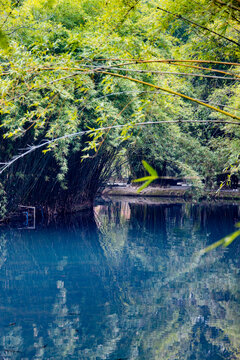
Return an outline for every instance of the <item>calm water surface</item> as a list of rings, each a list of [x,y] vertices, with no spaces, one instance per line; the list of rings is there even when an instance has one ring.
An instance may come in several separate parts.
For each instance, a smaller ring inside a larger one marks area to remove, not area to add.
[[[219,248],[200,258],[197,254],[201,249],[234,230],[234,223],[240,220],[240,206],[234,205],[155,204],[136,204],[124,201],[95,206],[95,211],[56,223],[38,226],[36,230],[0,229],[0,359],[87,359],[91,360],[110,359],[203,360],[240,359],[240,260],[239,255],[240,241],[235,241],[228,249]]]

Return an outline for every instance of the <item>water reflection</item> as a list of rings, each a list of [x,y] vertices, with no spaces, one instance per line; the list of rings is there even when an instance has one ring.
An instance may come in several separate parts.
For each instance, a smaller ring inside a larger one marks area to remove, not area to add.
[[[238,359],[240,355],[240,310],[239,255],[239,242],[235,242],[227,249],[218,249],[201,258],[197,255],[199,250],[232,231],[234,223],[240,216],[238,205],[156,204],[145,204],[123,201],[95,207],[95,214],[89,213],[38,229],[34,232],[6,230],[1,232],[0,241],[0,355],[3,359],[119,359],[162,359],[167,360]]]

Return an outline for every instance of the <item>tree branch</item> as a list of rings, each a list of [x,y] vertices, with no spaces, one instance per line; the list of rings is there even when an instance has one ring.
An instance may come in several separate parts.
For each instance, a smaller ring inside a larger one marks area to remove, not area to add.
[[[55,142],[62,140],[69,139],[69,138],[81,136],[85,134],[89,134],[93,132],[102,131],[111,129],[118,128],[133,126],[141,126],[158,124],[177,123],[181,124],[182,123],[214,123],[231,124],[235,125],[240,126],[240,122],[224,120],[212,119],[200,120],[169,120],[157,121],[153,121],[138,123],[133,124],[129,123],[122,125],[117,125],[88,130],[65,135],[61,137],[52,140],[48,140],[38,145],[28,146],[28,150],[23,153],[13,157],[10,161],[4,163],[0,163],[0,165],[4,165],[0,169],[0,174],[1,174],[14,163],[20,159],[24,157],[38,149],[48,146]]]
[[[184,94],[179,93],[170,89],[168,89],[143,81],[127,76],[114,73],[112,73],[105,71],[97,71],[97,72],[112,76],[113,76],[125,79],[142,84],[157,89],[161,90],[168,93],[173,94],[186,99],[204,106],[218,112],[223,114],[234,119],[236,119],[240,120],[240,117],[232,114],[220,109],[205,103],[194,98],[188,96]]]

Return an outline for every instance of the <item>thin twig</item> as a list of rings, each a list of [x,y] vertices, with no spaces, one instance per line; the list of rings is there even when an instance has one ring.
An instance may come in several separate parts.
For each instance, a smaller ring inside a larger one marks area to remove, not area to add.
[[[172,15],[177,18],[184,21],[189,23],[190,24],[194,26],[196,26],[204,30],[214,34],[221,38],[226,40],[238,46],[240,46],[240,43],[239,43],[216,32],[206,27],[192,21],[186,18],[181,15],[176,14],[169,11],[165,9],[161,8],[158,5],[157,9],[161,11],[165,12]]]

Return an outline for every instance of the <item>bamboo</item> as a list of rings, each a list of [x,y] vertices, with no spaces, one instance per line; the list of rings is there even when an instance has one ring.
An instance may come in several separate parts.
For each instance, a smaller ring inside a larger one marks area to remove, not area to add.
[[[161,63],[172,63],[176,62],[183,63],[189,63],[187,62],[194,63],[199,63],[214,64],[225,65],[236,66],[240,66],[240,63],[230,62],[221,61],[211,60],[191,59],[152,59],[148,60],[136,59],[131,59],[111,58],[105,58],[107,59],[101,58],[103,59],[95,59],[92,61],[131,61],[131,63],[127,62],[129,63],[120,64],[117,66],[129,65],[133,63],[150,63],[154,62]]]
[[[240,46],[240,43],[239,43],[216,32],[215,31],[208,28],[192,21],[186,18],[181,15],[175,14],[169,11],[159,7],[156,8],[159,10],[165,12],[172,15],[177,18],[184,21],[189,23],[190,24],[200,28],[204,30],[214,34],[221,38],[226,40],[238,46]]]
[[[111,67],[104,67],[101,69],[105,69],[107,70],[109,69],[114,70],[118,70],[128,72],[148,73],[164,75],[171,75],[196,77],[209,78],[213,79],[230,80],[240,81],[240,76],[234,75],[236,77],[228,77],[220,76],[210,75],[195,73],[191,73],[173,72],[163,71],[153,70],[131,69],[127,68]],[[95,69],[92,70],[95,71]]]
[[[1,163],[2,167],[0,167],[0,175],[9,167],[14,163],[20,159],[31,153],[36,150],[52,144],[58,141],[81,136],[85,134],[89,134],[95,131],[102,131],[110,129],[119,128],[130,126],[140,126],[160,124],[177,123],[179,124],[184,123],[215,123],[230,124],[240,126],[240,122],[230,121],[226,120],[210,119],[200,120],[171,120],[153,121],[137,123],[133,124],[129,123],[122,125],[117,125],[104,127],[95,129],[95,128],[88,130],[65,135],[55,139],[49,140],[37,145],[29,146],[25,152],[13,157],[12,159],[5,163]]]
[[[170,89],[168,89],[143,81],[127,76],[114,73],[112,73],[104,71],[97,71],[97,72],[112,76],[113,76],[125,79],[142,84],[157,89],[161,90],[168,93],[173,94],[191,101],[199,104],[206,107],[230,117],[234,119],[240,120],[240,117],[210,105],[202,102],[202,101],[196,99],[172,90]]]

